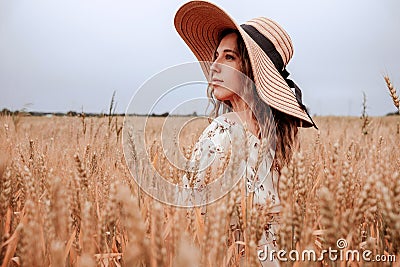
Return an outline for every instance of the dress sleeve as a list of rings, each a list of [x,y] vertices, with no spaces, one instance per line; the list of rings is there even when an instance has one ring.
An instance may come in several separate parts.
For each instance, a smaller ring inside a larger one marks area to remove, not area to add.
[[[207,187],[210,183],[214,183],[212,187],[218,187],[215,182],[225,183],[224,177],[235,148],[231,147],[237,143],[236,139],[241,138],[242,128],[224,117],[218,117],[205,129],[194,146],[187,170],[186,174],[182,178],[182,183],[183,187],[180,196],[180,202],[185,206],[200,206],[206,203],[209,196],[207,196]]]

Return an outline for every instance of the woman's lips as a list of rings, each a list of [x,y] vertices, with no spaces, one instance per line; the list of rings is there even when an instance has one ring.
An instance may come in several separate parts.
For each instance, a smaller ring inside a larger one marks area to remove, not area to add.
[[[214,78],[211,80],[211,84],[219,84],[223,82],[223,80],[216,78]]]

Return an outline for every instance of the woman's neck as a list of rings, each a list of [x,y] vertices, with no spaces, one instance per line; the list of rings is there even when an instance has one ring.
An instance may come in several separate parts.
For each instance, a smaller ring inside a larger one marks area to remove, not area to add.
[[[241,112],[239,111],[249,110],[249,108],[247,104],[243,99],[236,95],[232,96],[232,99],[229,100],[232,106],[232,110],[235,112]]]
[[[238,96],[234,96],[230,101],[232,106],[232,109],[236,114],[239,118],[242,124],[247,126],[248,130],[254,134],[255,136],[259,136],[258,131],[259,133],[259,127],[257,127],[257,124],[254,120],[252,112],[248,105],[239,97]]]

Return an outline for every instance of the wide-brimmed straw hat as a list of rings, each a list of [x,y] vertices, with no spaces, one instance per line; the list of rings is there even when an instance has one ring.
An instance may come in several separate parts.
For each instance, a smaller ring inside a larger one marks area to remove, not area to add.
[[[186,43],[200,62],[203,71],[208,79],[211,67],[209,63],[212,59],[218,44],[218,40],[222,31],[226,29],[237,29],[243,39],[248,52],[253,73],[255,86],[261,99],[270,106],[278,110],[301,120],[300,126],[305,127],[309,127],[313,126],[317,128],[302,101],[301,91],[295,83],[287,78],[289,74],[285,68],[293,54],[293,46],[290,38],[284,29],[271,19],[261,17],[249,20],[240,26],[224,11],[219,7],[211,3],[204,1],[191,1],[180,7],[175,16],[174,24],[178,33]],[[290,89],[294,87],[294,92]]]

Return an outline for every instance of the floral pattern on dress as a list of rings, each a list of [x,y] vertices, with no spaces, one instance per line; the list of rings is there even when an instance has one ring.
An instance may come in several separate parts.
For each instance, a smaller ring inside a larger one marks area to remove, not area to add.
[[[281,208],[279,198],[277,193],[278,175],[276,171],[271,167],[273,156],[270,154],[262,160],[260,165],[256,166],[258,159],[260,146],[260,140],[252,134],[247,131],[247,144],[248,154],[248,158],[246,162],[245,182],[248,195],[253,194],[253,205],[264,205],[269,202],[271,206],[271,212],[278,213]],[[227,157],[232,141],[231,136],[238,135],[245,130],[242,125],[233,121],[222,115],[212,121],[210,125],[203,131],[194,147],[192,158],[196,160],[200,169],[211,168],[212,175],[216,175],[218,167]],[[266,226],[264,233],[258,245],[267,247],[276,249],[276,234],[278,223],[276,220]],[[197,203],[204,200],[204,192],[206,187],[205,178],[205,172],[199,174],[193,184],[193,189],[194,195],[189,196],[185,196],[186,201],[190,198],[195,198]],[[278,262],[261,262],[262,266],[279,266]],[[181,179],[185,187],[189,187],[190,181],[186,175]],[[230,226],[235,228],[235,222]],[[207,212],[203,209],[202,213]]]

